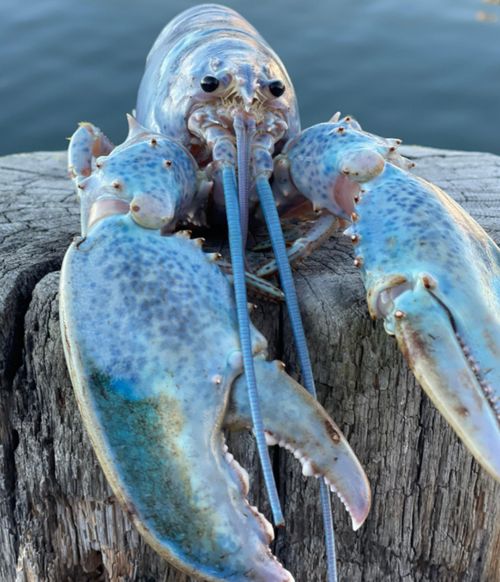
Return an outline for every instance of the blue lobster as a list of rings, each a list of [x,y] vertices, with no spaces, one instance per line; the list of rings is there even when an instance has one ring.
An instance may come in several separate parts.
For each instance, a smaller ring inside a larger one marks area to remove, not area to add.
[[[370,507],[370,489],[362,467],[337,426],[313,397],[316,391],[289,263],[309,254],[341,224],[351,223],[346,232],[357,249],[356,261],[366,286],[370,315],[383,319],[387,332],[395,336],[419,382],[478,461],[495,479],[500,480],[500,257],[499,248],[467,214],[439,188],[409,173],[411,164],[398,153],[399,142],[366,133],[354,119],[336,114],[330,121],[301,131],[294,89],[282,63],[256,30],[234,11],[218,5],[202,5],[183,12],[165,28],[150,51],[126,142],[115,148],[98,127],[82,123],[69,143],[69,169],[76,185],[82,209],[82,237],[69,248],[63,264],[61,284],[61,321],[66,357],[81,414],[108,482],[149,544],[176,567],[204,580],[293,581],[268,548],[274,532],[266,518],[247,503],[248,475],[227,450],[222,430],[254,429],[275,524],[283,522],[266,445],[286,446],[301,461],[304,474],[320,477],[330,581],[336,579],[329,488],[340,496],[358,529],[366,518]],[[280,292],[264,279],[278,270],[297,346],[305,389],[286,374],[281,363],[266,361],[266,341],[249,321],[246,284],[279,296]],[[276,260],[250,274],[243,254],[251,221],[267,223]],[[202,252],[203,239],[192,239],[184,227],[221,225],[227,221],[232,265],[223,265],[218,254]],[[311,231],[287,249],[279,220],[284,216],[313,216],[317,219]]]

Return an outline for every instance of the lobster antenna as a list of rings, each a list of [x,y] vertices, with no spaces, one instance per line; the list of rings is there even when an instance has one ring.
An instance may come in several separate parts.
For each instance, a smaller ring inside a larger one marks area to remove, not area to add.
[[[285,294],[287,307],[294,337],[302,373],[304,387],[311,393],[313,397],[317,398],[315,383],[308,349],[291,268],[288,259],[286,246],[272,190],[266,176],[261,174],[257,179],[256,184],[261,206],[270,236],[283,290]],[[320,492],[324,526],[328,573],[328,582],[337,582],[336,558],[333,519],[330,494],[326,484],[321,481]]]
[[[236,307],[243,363],[247,386],[254,433],[256,439],[261,465],[275,525],[280,526],[284,525],[284,520],[281,508],[264,433],[264,429],[259,402],[253,358],[249,319],[247,305],[247,297],[245,277],[244,251],[234,167],[226,165],[223,169],[222,174],[231,258],[233,273]]]
[[[245,247],[248,231],[249,195],[250,148],[250,139],[253,135],[255,131],[255,122],[250,119],[247,125],[241,115],[236,114],[233,121],[236,138],[237,162],[238,191],[239,197],[239,206],[241,230],[243,245]]]

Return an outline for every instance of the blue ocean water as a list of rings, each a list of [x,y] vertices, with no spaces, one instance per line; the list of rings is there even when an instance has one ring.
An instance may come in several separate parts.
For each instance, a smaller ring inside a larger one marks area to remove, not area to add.
[[[398,0],[275,0],[271,2],[234,0],[226,2],[249,19],[282,57],[296,86],[304,126],[326,120],[337,110],[356,116],[366,129],[386,136],[403,138],[405,142],[460,149],[500,152],[500,6],[498,0],[419,0],[411,3]],[[125,112],[132,110],[147,51],[162,28],[175,14],[198,2],[173,0],[30,0],[0,0],[0,153],[40,150],[64,149],[79,120],[95,122],[117,143],[126,135]]]

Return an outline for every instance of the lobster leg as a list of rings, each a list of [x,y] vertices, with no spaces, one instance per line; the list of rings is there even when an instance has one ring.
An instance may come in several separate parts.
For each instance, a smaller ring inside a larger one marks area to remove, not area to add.
[[[273,301],[280,302],[284,300],[284,295],[282,291],[268,281],[249,272],[245,272],[245,279],[247,287],[257,294]],[[233,269],[231,264],[224,261],[218,261],[218,264],[221,269],[227,276],[230,281],[234,284]]]
[[[324,243],[337,229],[339,225],[339,219],[333,215],[329,214],[323,214],[313,225],[306,235],[295,240],[287,252],[289,264],[294,264],[308,257],[313,251]],[[257,277],[268,277],[274,274],[278,269],[275,258],[258,269],[256,273]]]
[[[254,363],[257,378],[260,388],[260,401],[267,442],[271,445],[278,444],[290,450],[301,463],[304,475],[323,478],[326,484],[339,495],[351,515],[354,529],[358,529],[364,521],[370,508],[370,490],[368,482],[360,464],[337,427],[318,403],[304,388],[283,371],[283,365],[279,362],[269,362],[262,358],[255,358]],[[240,376],[233,384],[229,406],[224,419],[224,426],[230,430],[247,429],[252,427],[250,410],[244,377]],[[277,399],[281,404],[276,406]]]

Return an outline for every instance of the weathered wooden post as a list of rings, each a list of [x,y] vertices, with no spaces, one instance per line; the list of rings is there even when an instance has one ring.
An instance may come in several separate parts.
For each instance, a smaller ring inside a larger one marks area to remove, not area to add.
[[[65,153],[37,153],[0,157],[0,578],[2,582],[88,581],[92,580],[181,582],[188,579],[158,558],[141,540],[107,486],[80,421],[63,357],[58,317],[58,273],[64,252],[78,229],[78,209],[72,185],[65,175]],[[500,579],[500,487],[480,469],[416,384],[393,340],[369,319],[359,276],[353,267],[350,243],[336,236],[302,265],[296,275],[321,401],[345,433],[366,468],[374,494],[373,510],[361,531],[353,533],[341,504],[334,501],[340,579],[352,581],[495,581]],[[277,535],[275,551],[299,582],[324,580],[324,550],[317,484],[302,478],[299,464],[283,451],[273,453],[288,527]],[[406,147],[406,154],[416,159],[419,173],[446,188],[498,241],[500,237],[500,156]],[[293,374],[295,363],[293,345],[284,313],[279,306],[260,303],[255,321],[268,337],[273,355],[286,361]],[[229,443],[236,456],[247,469],[258,466],[251,436],[241,435]],[[253,470],[252,501],[266,510],[259,475]]]

